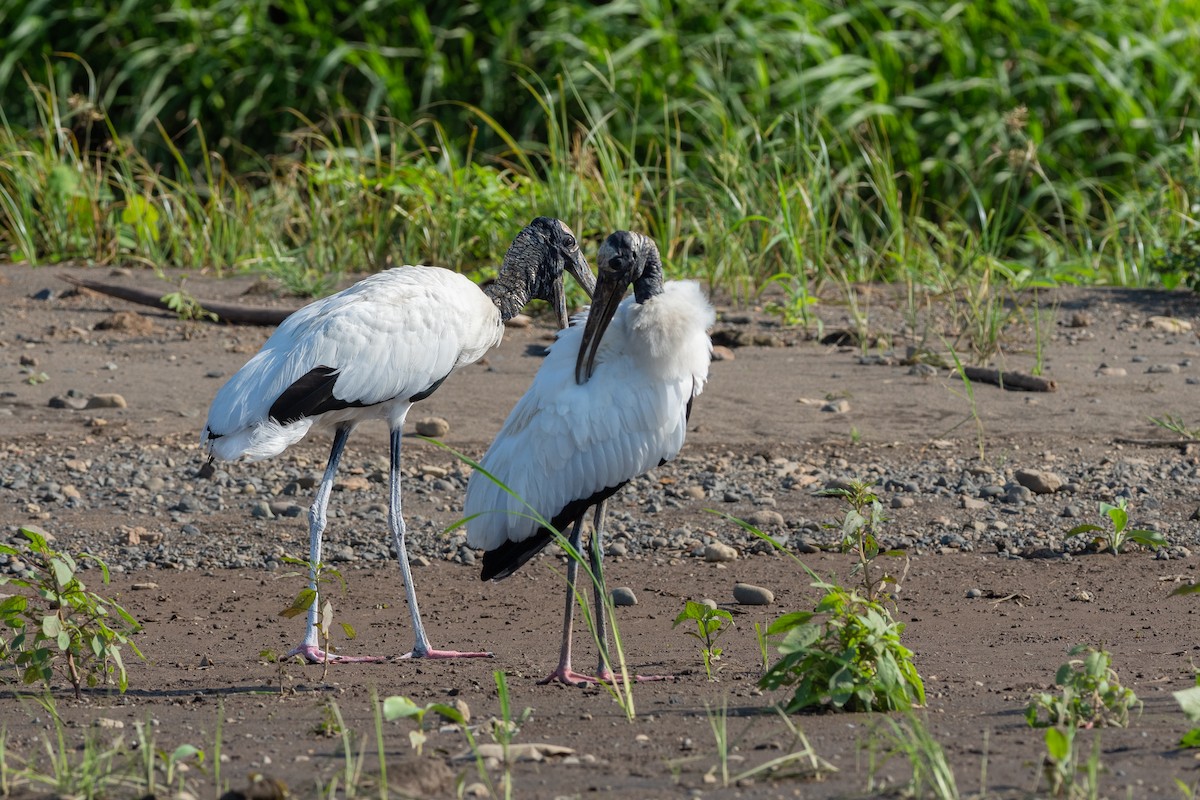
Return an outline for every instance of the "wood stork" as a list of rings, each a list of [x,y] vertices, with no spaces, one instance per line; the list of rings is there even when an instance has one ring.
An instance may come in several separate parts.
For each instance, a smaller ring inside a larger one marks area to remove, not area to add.
[[[559,333],[533,383],[511,413],[468,484],[464,510],[468,528],[468,544],[484,549],[482,579],[507,577],[553,540],[553,534],[533,520],[530,507],[561,531],[572,525],[570,541],[578,553],[584,514],[596,507],[589,554],[596,581],[596,610],[601,651],[598,678],[608,680],[602,570],[603,503],[630,480],[676,457],[683,444],[692,401],[702,390],[708,374],[712,346],[707,333],[716,315],[696,282],[664,282],[659,254],[653,240],[640,234],[622,231],[609,236],[598,253],[599,276],[585,326],[577,324]],[[571,670],[571,634],[577,562],[568,564],[566,609],[559,665],[543,683],[555,680],[575,685],[598,680]],[[634,296],[621,300],[632,283]]]
[[[277,455],[315,429],[333,429],[333,443],[325,470],[309,513],[311,565],[320,563],[326,510],[335,475],[348,436],[360,421],[384,419],[390,427],[390,496],[388,524],[400,565],[416,641],[408,657],[438,658],[490,656],[486,653],[436,650],[431,647],[422,624],[405,545],[405,525],[401,510],[400,463],[403,423],[411,406],[433,393],[452,372],[479,359],[501,341],[504,321],[516,315],[532,297],[552,303],[562,326],[567,322],[562,272],[565,268],[591,295],[595,280],[572,232],[561,220],[539,217],[521,231],[508,250],[495,281],[482,290],[463,275],[438,267],[402,266],[373,275],[336,294],[314,302],[288,317],[255,355],[223,386],[214,399],[200,440],[210,457],[255,461]],[[318,645],[316,622],[318,601],[309,610],[303,642],[292,651],[310,661],[379,661],[378,657],[343,657],[323,652]],[[316,573],[310,570],[310,588],[316,590]]]

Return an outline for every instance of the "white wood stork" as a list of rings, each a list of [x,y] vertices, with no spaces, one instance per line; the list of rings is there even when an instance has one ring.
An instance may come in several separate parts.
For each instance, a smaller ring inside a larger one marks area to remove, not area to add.
[[[540,217],[523,229],[508,250],[495,281],[482,290],[463,275],[438,267],[402,266],[373,275],[336,294],[314,302],[288,317],[255,355],[217,392],[201,436],[202,448],[213,458],[259,460],[277,455],[315,429],[333,429],[333,443],[325,471],[309,513],[311,565],[320,563],[326,510],[336,470],[349,434],[360,421],[384,419],[390,427],[390,482],[389,527],[398,557],[415,634],[415,646],[407,656],[428,658],[479,657],[490,653],[435,650],[431,647],[422,623],[405,546],[405,525],[401,510],[400,461],[403,425],[410,406],[432,394],[452,372],[479,359],[502,340],[503,322],[518,313],[532,297],[552,303],[562,326],[567,322],[562,272],[565,268],[591,295],[595,280],[571,230],[560,220]],[[292,651],[312,662],[383,660],[376,657],[343,657],[323,652],[318,645],[316,622],[318,601],[309,610],[303,642]],[[310,588],[316,589],[315,573],[310,572]]]
[[[596,610],[601,651],[598,679],[608,680],[602,566],[604,502],[630,480],[674,458],[683,446],[692,400],[701,392],[708,374],[712,346],[707,333],[716,315],[696,282],[664,282],[658,249],[649,237],[624,231],[610,235],[598,253],[599,274],[593,301],[584,326],[577,324],[559,333],[533,383],[511,413],[480,464],[496,481],[477,471],[470,478],[464,508],[470,545],[484,549],[482,579],[507,577],[548,544],[554,536],[532,519],[527,503],[560,531],[573,524],[570,541],[578,553],[583,517],[591,506],[596,508],[590,547],[591,568],[597,577]],[[571,669],[571,634],[577,562],[568,563],[566,608],[559,666],[544,682],[555,680],[576,685],[597,680]],[[621,300],[632,283],[634,296]]]

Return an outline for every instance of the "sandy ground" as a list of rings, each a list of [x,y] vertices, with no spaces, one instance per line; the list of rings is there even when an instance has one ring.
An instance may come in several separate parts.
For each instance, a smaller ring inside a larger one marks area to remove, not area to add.
[[[727,706],[733,775],[791,750],[792,737],[755,684],[762,667],[753,627],[815,601],[808,579],[786,558],[751,554],[748,539],[739,560],[723,565],[686,557],[610,558],[609,581],[635,589],[640,604],[620,610],[619,623],[634,668],[675,678],[634,688],[638,719],[628,723],[605,691],[535,684],[555,663],[562,599],[558,562],[545,557],[503,583],[481,584],[475,569],[436,560],[414,578],[435,645],[494,650],[495,660],[335,666],[323,682],[320,668],[289,665],[281,672],[258,656],[263,649],[285,650],[299,634],[298,622],[277,617],[300,583],[261,571],[149,571],[118,576],[110,589],[146,626],[139,640],[148,662],[132,664],[126,696],[57,694],[59,712],[79,736],[101,717],[124,727],[96,729],[100,736],[131,735],[135,722],[153,720],[162,747],[189,742],[213,753],[217,724],[222,724],[222,780],[239,787],[251,772],[266,772],[304,796],[346,767],[339,740],[319,732],[332,699],[354,733],[368,736],[365,774],[377,775],[370,696],[407,695],[420,703],[465,701],[476,722],[500,713],[492,671],[506,672],[515,707],[533,709],[515,740],[563,745],[574,753],[513,767],[516,797],[878,797],[908,777],[903,758],[889,759],[888,719],[870,714],[793,716],[819,756],[839,768],[819,781],[789,773],[721,786],[709,712]],[[1135,486],[1090,484],[1072,498],[1045,497],[1029,511],[1046,543],[1057,544],[1075,520],[1056,518],[1069,499],[1094,516],[1095,502],[1127,487],[1150,509],[1143,517],[1179,546],[1198,547],[1196,457],[1189,448],[1154,448],[1118,443],[1117,438],[1172,438],[1148,419],[1173,413],[1195,426],[1200,365],[1194,332],[1168,333],[1146,324],[1156,314],[1197,322],[1200,302],[1188,294],[1071,289],[1038,298],[1051,324],[1043,340],[1046,376],[1058,381],[1058,392],[1032,394],[974,385],[984,453],[962,382],[945,370],[914,376],[904,364],[861,363],[862,348],[827,344],[775,326],[768,315],[732,310],[716,329],[766,334],[782,346],[749,346],[714,364],[709,387],[696,403],[685,454],[691,465],[724,459],[834,464],[849,478],[949,469],[968,462],[1006,476],[1013,470],[1128,466]],[[1102,644],[1146,707],[1130,728],[1081,732],[1083,758],[1099,743],[1103,797],[1180,796],[1173,782],[1200,780],[1194,754],[1175,745],[1188,725],[1169,693],[1193,684],[1196,601],[1167,594],[1195,574],[1195,558],[1157,560],[1147,553],[1013,560],[982,543],[971,552],[915,546],[897,612],[930,696],[921,718],[945,749],[963,790],[1018,798],[1038,788],[1042,734],[1025,726],[1022,713],[1030,692],[1048,688],[1072,644]],[[263,343],[270,330],[185,323],[145,309],[132,330],[96,330],[97,323],[135,307],[113,299],[67,293],[53,272],[3,266],[0,276],[0,441],[6,466],[46,455],[105,461],[156,448],[172,451],[180,473],[194,474],[201,461],[195,439],[215,390]],[[448,445],[479,456],[535,372],[551,330],[537,322],[510,335],[484,362],[461,371],[410,416],[449,419]],[[352,650],[395,656],[411,647],[411,628],[396,567],[378,564],[348,571],[349,591],[337,612],[361,632]],[[448,773],[412,759],[406,721],[383,726],[390,776],[403,792],[403,773],[424,774],[432,785],[413,794],[451,797],[455,774],[477,781],[473,766],[451,760],[465,748],[457,730],[431,732],[425,760],[450,764]],[[71,544],[108,537],[129,521],[90,507],[33,509],[22,494],[0,487],[0,513],[8,530],[35,522]],[[670,626],[684,599],[713,597],[736,614],[717,681],[707,681],[692,640]],[[889,509],[890,530],[909,539],[1007,517],[994,506],[972,511],[948,493],[919,495],[911,507]],[[46,713],[8,687],[0,701],[10,752],[32,756],[49,725]],[[807,486],[765,488],[786,520],[830,520],[838,511]],[[903,308],[872,292],[871,324],[898,352],[938,328],[905,329]],[[304,539],[304,518],[250,522],[244,508],[231,508],[206,523],[254,535]],[[51,409],[47,402],[69,390],[121,393],[129,407],[94,411]],[[200,298],[284,303],[261,295],[242,297],[250,281],[191,278],[187,288]],[[663,528],[719,529],[708,498],[661,514]],[[777,600],[769,607],[737,606],[728,593],[735,580],[772,588]],[[366,426],[351,440],[352,459],[386,457],[384,429]],[[1037,344],[1028,336],[1007,342],[1006,369],[1030,370]],[[440,500],[413,497],[405,510],[450,524],[458,509]],[[816,571],[846,576],[850,563],[837,553],[804,556]],[[447,464],[451,457],[415,439],[405,458]],[[818,308],[828,332],[847,323],[832,300]],[[301,444],[298,456],[320,465],[327,443]],[[91,272],[87,276],[152,286],[154,279]],[[820,410],[828,397],[849,400],[846,414]],[[213,780],[211,764],[189,775],[202,788]],[[720,510],[746,516],[755,505],[729,502]],[[577,666],[590,665],[595,648],[582,642]],[[44,372],[49,380],[31,386],[29,373]]]

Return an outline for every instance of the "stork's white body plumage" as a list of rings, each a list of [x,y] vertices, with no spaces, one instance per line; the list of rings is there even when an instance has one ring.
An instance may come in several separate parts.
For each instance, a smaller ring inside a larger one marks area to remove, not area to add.
[[[570,229],[563,222],[540,216],[520,232],[509,249],[493,283],[483,290],[461,274],[435,267],[405,266],[381,272],[329,297],[316,301],[288,317],[255,355],[217,393],[201,436],[203,450],[214,458],[258,460],[277,455],[315,429],[332,428],[333,442],[324,474],[310,510],[310,588],[316,593],[328,501],[345,442],[356,425],[369,418],[386,420],[390,431],[390,486],[388,526],[399,561],[416,640],[411,656],[437,658],[486,656],[490,653],[436,650],[431,647],[422,623],[405,546],[405,525],[401,509],[400,465],[403,425],[410,406],[432,393],[452,372],[479,359],[501,341],[504,320],[512,317],[533,297],[553,304],[562,325],[567,320],[562,275],[566,269],[590,295],[595,281]],[[319,649],[316,621],[320,605],[314,597],[308,611],[304,640],[293,652],[311,661],[380,659],[365,657],[335,657]]]
[[[503,325],[499,311],[490,298],[465,276],[438,267],[401,266],[370,276],[341,292],[313,302],[287,317],[263,346],[219,391],[211,406],[202,439],[206,452],[220,459],[257,461],[278,455],[314,429],[329,429],[370,419],[383,419],[391,425],[402,424],[414,398],[454,371],[477,360],[502,341]],[[332,368],[336,379],[331,393],[336,400],[353,405],[289,421],[274,419],[269,410],[287,388],[318,367]]]
[[[509,541],[524,541],[540,530],[522,499],[547,520],[554,520],[568,505],[624,483],[677,456],[684,444],[689,403],[702,391],[708,375],[712,347],[706,331],[715,321],[715,313],[695,281],[667,282],[663,292],[641,305],[629,296],[622,303],[600,342],[594,375],[583,385],[576,384],[575,368],[586,315],[580,315],[569,328],[559,332],[529,390],[514,407],[480,465],[516,494],[516,498],[478,472],[469,481],[464,511],[468,521],[468,545],[490,551]]]
[[[663,283],[658,250],[646,236],[617,231],[599,249],[600,273],[590,311],[559,333],[533,383],[511,413],[469,482],[464,508],[470,545],[484,549],[482,578],[504,578],[553,540],[553,534],[538,521],[545,520],[561,533],[571,527],[569,543],[578,555],[584,514],[595,507],[590,557],[596,600],[595,616],[600,654],[597,678],[577,673],[571,668],[571,634],[578,562],[572,559],[567,568],[567,593],[559,667],[545,680],[577,685],[612,678],[606,642],[602,556],[602,532],[606,501],[628,481],[677,456],[684,442],[692,400],[703,390],[709,371],[712,345],[707,333],[716,314],[696,282]],[[631,284],[636,286],[635,296],[619,300]]]

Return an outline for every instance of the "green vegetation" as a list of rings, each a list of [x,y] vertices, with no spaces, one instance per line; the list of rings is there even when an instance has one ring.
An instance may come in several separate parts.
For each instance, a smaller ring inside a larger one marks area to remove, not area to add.
[[[0,544],[0,553],[20,560],[28,566],[26,572],[18,577],[0,576],[0,586],[8,585],[26,592],[6,597],[0,604],[0,664],[12,665],[22,682],[29,684],[40,682],[50,690],[56,668],[69,681],[78,700],[83,686],[94,687],[114,680],[120,692],[127,690],[128,681],[121,649],[126,646],[141,658],[140,652],[132,639],[142,626],[117,603],[87,589],[79,577],[79,560],[86,559],[98,565],[105,585],[109,582],[108,567],[98,558],[86,553],[73,556],[52,549],[44,535],[22,527],[20,533],[29,543],[22,549]]]
[[[913,653],[901,644],[900,636],[906,626],[894,620],[883,605],[835,584],[819,582],[812,584],[826,593],[812,612],[795,612],[785,615],[770,626],[769,635],[782,638],[778,645],[779,659],[759,682],[765,689],[792,688],[793,694],[785,706],[790,713],[809,708],[853,711],[884,710],[906,710],[925,703],[923,683],[912,660]]]
[[[926,296],[949,297],[963,314],[943,332],[973,342],[967,359],[984,361],[1019,317],[1006,304],[1010,290],[1062,281],[1176,285],[1190,274],[1198,234],[1193,206],[1200,181],[1200,145],[1193,113],[1200,91],[1192,56],[1200,42],[1200,22],[1184,0],[1116,6],[1098,1],[971,5],[881,0],[849,5],[748,0],[727,8],[688,0],[672,4],[619,1],[592,8],[555,0],[529,8],[488,1],[434,9],[406,0],[371,4],[152,0],[62,7],[47,0],[17,0],[0,13],[0,258],[41,264],[77,259],[218,272],[244,269],[276,276],[290,291],[320,295],[345,271],[376,271],[392,256],[487,275],[520,225],[539,212],[560,216],[589,238],[619,227],[643,229],[658,241],[671,274],[701,277],[743,300],[765,290],[786,322],[812,324],[814,304],[840,297],[863,332],[870,315],[855,287],[866,280],[900,282],[916,311]]]
[[[1132,542],[1154,550],[1168,545],[1166,538],[1160,533],[1152,530],[1140,529],[1127,530],[1129,518],[1126,497],[1117,497],[1115,505],[1101,501],[1099,505],[1101,513],[1109,517],[1111,525],[1109,529],[1098,525],[1085,523],[1074,527],[1067,532],[1067,538],[1090,533],[1096,534],[1093,538],[1096,544],[1101,545],[1115,556],[1121,554],[1127,543]]]
[[[278,615],[289,619],[303,614],[307,615],[320,600],[320,589],[323,584],[328,583],[326,576],[336,578],[345,594],[347,590],[346,582],[340,571],[322,562],[314,564],[310,561],[287,556],[282,556],[285,563],[306,567],[307,574],[292,572],[281,574],[279,578],[288,578],[303,575],[312,585],[306,585],[297,595],[289,606],[279,611]],[[331,602],[326,596],[316,616],[316,628],[326,653],[335,653],[336,649],[331,642],[334,610]],[[339,622],[346,640],[353,640],[358,636],[355,628],[347,622]],[[322,681],[327,678],[329,661],[326,659],[323,666]]]
[[[758,682],[763,689],[791,689],[792,695],[784,706],[789,713],[807,709],[848,711],[907,710],[925,703],[924,685],[913,661],[913,653],[899,641],[905,625],[895,620],[882,600],[882,586],[895,583],[895,579],[873,578],[869,568],[878,551],[873,534],[882,517],[876,514],[862,515],[874,500],[866,484],[856,483],[841,495],[850,506],[846,516],[844,550],[857,552],[859,561],[853,571],[861,571],[868,596],[864,596],[831,580],[824,580],[772,538],[747,522],[721,514],[794,560],[813,579],[812,586],[824,594],[813,611],[789,612],[778,619],[767,629],[767,636],[776,640],[779,657]]]
[[[1027,724],[1034,727],[1065,726],[1072,728],[1106,726],[1125,727],[1128,723],[1130,710],[1142,707],[1134,691],[1121,684],[1116,671],[1111,668],[1111,655],[1106,651],[1086,646],[1075,646],[1068,655],[1075,656],[1082,654],[1083,658],[1072,658],[1058,669],[1054,683],[1061,688],[1061,694],[1039,693],[1032,698],[1026,709]]]
[[[709,680],[713,680],[712,664],[721,659],[723,650],[716,646],[717,639],[734,624],[732,615],[728,610],[714,608],[702,603],[688,600],[684,609],[674,620],[673,627],[678,627],[681,623],[694,622],[696,630],[687,630],[686,634],[697,639],[700,643],[703,663]]]

